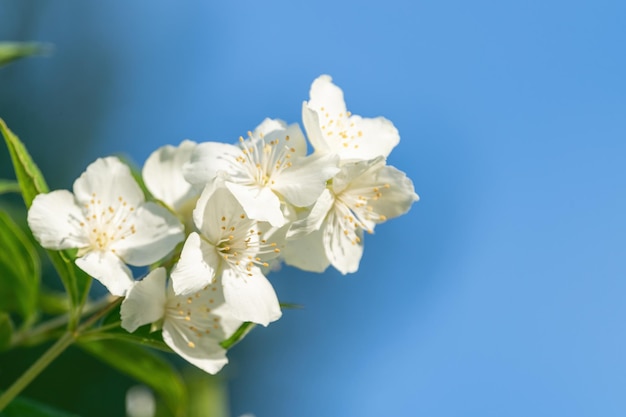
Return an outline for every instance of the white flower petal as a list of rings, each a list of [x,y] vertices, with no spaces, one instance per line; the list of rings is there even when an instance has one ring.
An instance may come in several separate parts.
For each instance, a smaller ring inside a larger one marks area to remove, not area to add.
[[[364,118],[355,115],[348,118],[348,125],[354,123],[353,129],[356,133],[354,140],[346,148],[341,142],[341,148],[338,141],[336,147],[332,148],[340,155],[343,160],[362,160],[371,159],[380,156],[387,157],[394,148],[400,141],[399,133],[391,121],[383,117],[371,118]]]
[[[270,119],[265,119],[263,123],[256,128],[252,135],[251,140],[256,141],[262,140],[260,151],[264,145],[274,142],[277,149],[281,149],[286,147],[292,149],[293,156],[305,156],[307,152],[307,147],[306,140],[302,131],[297,123],[287,126],[283,121]]]
[[[143,192],[133,177],[128,166],[119,161],[119,159],[114,157],[109,157],[105,158],[100,158],[88,166],[86,170],[74,183],[73,189],[76,200],[82,206],[86,205],[93,201],[98,202],[104,207],[114,206],[118,205],[121,198],[130,207],[138,207],[145,199]]]
[[[125,262],[137,266],[143,266],[157,261],[173,250],[176,245],[184,239],[184,228],[175,216],[165,208],[152,202],[147,202],[134,211],[134,215],[127,220],[134,228],[134,232],[128,236],[113,243],[112,247]]]
[[[282,314],[276,293],[270,283],[257,267],[253,267],[250,272],[250,276],[240,274],[235,270],[229,268],[224,270],[222,276],[222,280],[226,302],[235,318],[244,321],[249,321],[266,326],[270,323],[280,318]]]
[[[197,228],[205,239],[213,245],[217,245],[224,235],[229,235],[221,228],[225,226],[225,222],[232,226],[236,225],[232,223],[238,223],[235,219],[239,218],[245,212],[241,205],[225,185],[223,181],[213,181],[206,186],[201,195],[194,211],[194,221]]]
[[[110,252],[93,251],[87,253],[83,256],[76,259],[76,265],[84,271],[102,283],[108,290],[112,294],[118,296],[124,296],[133,284],[132,274],[128,267],[114,254]]]
[[[281,255],[286,264],[293,266],[306,271],[321,273],[325,271],[330,264],[330,262],[327,257],[323,239],[324,230],[316,230],[305,235],[293,240],[289,240],[287,245],[281,250]]]
[[[186,181],[183,175],[183,165],[190,161],[192,153],[196,146],[196,142],[185,140],[177,147],[169,145],[161,147],[151,154],[145,163],[142,172],[142,176],[146,186],[153,196],[166,204],[175,211],[179,212],[184,205],[189,201],[197,197],[197,192],[188,181]]]
[[[309,139],[316,153],[329,153],[334,152],[334,147],[330,145],[325,135],[328,127],[324,121],[330,117],[335,117],[340,114],[347,116],[347,112],[342,90],[332,83],[332,78],[327,75],[322,75],[312,82],[310,90],[310,100],[303,103],[302,115],[303,123]]]
[[[189,334],[181,332],[181,328],[174,325],[172,321],[166,321],[163,326],[162,332],[163,340],[170,348],[187,361],[197,367],[211,374],[215,374],[221,370],[228,362],[226,355],[226,350],[219,345],[219,342],[207,343],[200,345],[190,340]]]
[[[342,90],[332,82],[332,78],[328,75],[322,75],[313,81],[310,90],[310,99],[308,103],[308,106],[318,112],[322,113],[327,112],[330,114],[337,114],[346,113],[346,106]]]
[[[196,292],[212,282],[215,278],[221,261],[215,248],[204,242],[198,233],[194,232],[188,236],[181,253],[180,259],[172,271],[171,276],[175,293],[184,295]]]
[[[358,228],[355,229],[353,225],[348,223],[345,217],[348,214],[335,209],[329,213],[326,223],[323,227],[323,240],[326,251],[326,255],[330,262],[337,270],[343,274],[357,272],[363,252],[362,229]],[[343,233],[347,231],[350,233]]]
[[[290,239],[290,245],[291,243],[291,239],[297,239],[315,231],[319,230],[329,211],[332,207],[335,201],[334,196],[328,189],[324,189],[318,198],[311,210],[306,217],[292,223],[287,234],[287,238]]]
[[[85,230],[81,225],[85,220],[82,210],[76,205],[73,194],[66,190],[58,190],[45,194],[40,194],[36,196],[28,212],[28,224],[35,237],[42,246],[48,249],[60,250],[65,249],[86,247],[89,243],[89,238]]]
[[[248,217],[260,221],[266,221],[274,226],[279,227],[283,225],[286,220],[282,212],[280,200],[269,187],[264,187],[250,186],[235,184],[230,182],[226,182],[226,186],[241,205]]]
[[[344,164],[340,173],[334,178],[332,187],[339,201],[351,210],[362,228],[371,232],[377,224],[407,212],[411,206],[418,198],[414,191],[413,185],[403,172],[386,165],[383,156],[375,159]]]
[[[143,280],[136,282],[128,292],[121,305],[120,316],[121,314],[121,326],[126,330],[133,333],[137,328],[147,324],[155,322],[163,318],[165,313],[166,295],[166,272],[164,268],[157,268],[149,273]]]
[[[207,225],[210,229],[210,226],[215,218],[211,215],[217,215],[213,213],[213,208],[206,208],[214,192],[219,188],[225,188],[223,179],[218,176],[206,184],[203,188],[192,214],[194,224],[197,229],[201,231],[205,229],[204,225],[205,215],[207,218]],[[232,199],[235,201],[234,196]]]
[[[407,177],[405,173],[392,166],[385,166],[376,173],[375,182],[379,184],[389,185],[389,187],[384,187],[379,199],[370,202],[374,212],[379,214],[385,217],[381,217],[380,221],[396,217],[406,213],[410,208],[413,203],[419,201],[419,196],[415,193],[412,181]]]
[[[326,187],[327,180],[333,177],[339,170],[338,164],[340,159],[335,155],[316,155],[304,158],[301,158],[294,162],[293,166],[285,170],[282,175],[277,178],[272,188],[283,196],[287,202],[298,207],[305,207],[314,204],[322,192]]]
[[[220,346],[220,342],[229,337],[242,323],[231,315],[228,307],[225,303],[222,285],[218,280],[204,287],[201,291],[184,296],[175,296],[171,293],[167,303],[167,311],[163,326],[163,337],[165,342],[185,359],[196,366],[212,374],[218,372],[227,362],[225,350]]]
[[[229,172],[232,170],[232,161],[236,159],[241,153],[241,149],[235,146],[229,144],[214,142],[207,142],[198,144],[192,154],[189,162],[183,166],[184,178],[192,184],[198,184],[203,185],[214,179],[220,171]]]
[[[272,132],[277,131],[281,131],[286,129],[287,125],[283,120],[277,119],[265,118],[254,130],[251,136],[256,138],[260,138]]]
[[[332,188],[336,195],[348,190],[374,187],[376,172],[385,166],[386,162],[384,157],[379,157],[368,160],[349,162],[342,164],[340,172],[333,179]]]
[[[320,124],[320,118],[316,110],[310,108],[306,101],[304,101],[302,109],[302,118],[304,127],[311,145],[317,154],[318,153],[326,154],[332,152],[331,148],[325,139]]]
[[[397,130],[390,121],[382,117],[372,118],[364,118],[351,114],[347,111],[341,89],[332,83],[332,79],[328,76],[321,76],[312,83],[310,94],[310,100],[303,105],[303,122],[310,141],[317,153],[337,153],[343,161],[371,159],[378,156],[387,157],[391,151],[398,143],[400,138]]]

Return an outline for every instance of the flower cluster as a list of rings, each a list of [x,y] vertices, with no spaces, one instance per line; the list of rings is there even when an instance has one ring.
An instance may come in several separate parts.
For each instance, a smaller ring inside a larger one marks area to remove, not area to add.
[[[209,373],[216,373],[227,363],[226,352],[220,343],[231,336],[245,321],[266,326],[282,316],[278,297],[266,276],[272,267],[282,262],[307,271],[321,272],[331,265],[343,274],[357,271],[363,251],[364,232],[372,233],[377,224],[407,212],[417,198],[412,183],[403,172],[386,164],[386,158],[399,141],[398,130],[385,118],[362,118],[347,111],[342,91],[325,74],[312,83],[309,100],[303,103],[302,115],[306,136],[297,124],[288,125],[281,120],[267,119],[233,145],[215,142],[197,143],[188,140],[156,150],[145,163],[142,172],[144,185],[154,201],[148,201],[129,168],[114,156],[97,160],[74,182],[73,191],[59,190],[37,196],[28,214],[29,227],[42,246],[51,250],[77,249],[76,265],[103,284],[112,295],[125,297],[121,307],[121,326],[130,332],[149,324],[160,330],[164,342],[186,360]],[[152,266],[152,270],[141,280],[135,280],[129,266]],[[307,138],[314,152],[307,152]]]

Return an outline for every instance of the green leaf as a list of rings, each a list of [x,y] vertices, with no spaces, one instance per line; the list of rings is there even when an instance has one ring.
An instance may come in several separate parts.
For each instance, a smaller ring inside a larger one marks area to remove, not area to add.
[[[73,312],[78,310],[85,303],[91,283],[91,277],[75,265],[73,259],[76,257],[69,254],[69,251],[57,251],[47,250],[48,256],[56,270],[66,290],[70,297]]]
[[[0,314],[0,351],[4,351],[8,348],[10,344],[13,331],[13,325],[11,320],[9,316],[5,311]]]
[[[15,181],[0,179],[0,194],[11,193],[19,193],[21,190],[19,184]]]
[[[38,304],[39,308],[43,313],[51,315],[59,315],[67,313],[70,309],[70,302],[67,296],[64,292],[60,292],[43,289],[40,290]]]
[[[109,331],[100,333],[86,334],[81,336],[81,341],[90,342],[104,340],[117,340],[155,349],[168,353],[173,353],[172,349],[159,338],[152,335],[148,336],[138,335],[134,333],[131,334],[120,328],[120,331]]]
[[[227,381],[219,375],[210,375],[201,371],[198,368],[192,367],[185,369],[184,375],[189,392],[189,396],[188,417],[228,417],[230,414],[227,387]]]
[[[160,356],[140,346],[116,340],[99,340],[97,341],[83,342],[79,341],[79,346],[86,351],[109,365],[147,385],[160,395],[167,406],[175,416],[180,417],[185,416],[187,401],[187,390],[181,377],[171,364]]]
[[[0,413],[0,417],[79,417],[79,416],[62,411],[53,408],[35,401],[21,397],[16,398]]]
[[[0,211],[0,259],[0,310],[18,312],[26,322],[36,314],[41,273],[39,260],[37,253],[30,240],[5,212]]]
[[[48,45],[38,43],[24,42],[0,42],[0,66],[6,65],[8,63],[21,58],[36,55],[44,55],[49,53],[52,48]]]
[[[37,194],[49,192],[49,190],[44,178],[39,169],[33,161],[30,155],[23,144],[15,134],[9,130],[4,121],[0,118],[0,129],[7,145],[13,164],[16,177],[20,186],[25,203],[28,209]]]
[[[280,307],[283,309],[302,309],[305,307],[302,305],[294,303],[280,302]]]
[[[220,345],[225,349],[229,349],[244,338],[250,330],[252,330],[255,326],[255,324],[251,322],[244,322],[229,338],[221,342]]]
[[[4,121],[0,118],[0,130],[8,147],[16,176],[27,208],[31,206],[33,200],[39,193],[47,193],[49,189],[41,172],[32,159],[26,148],[16,135],[8,129]],[[75,266],[73,261],[75,257],[71,251],[47,251],[49,258],[57,271],[71,300],[74,312],[78,311],[85,301],[92,279],[84,272]],[[77,313],[73,313],[76,318]]]

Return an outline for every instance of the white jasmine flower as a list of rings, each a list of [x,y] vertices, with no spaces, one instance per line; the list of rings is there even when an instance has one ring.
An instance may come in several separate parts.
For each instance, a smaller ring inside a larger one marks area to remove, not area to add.
[[[282,253],[286,263],[309,271],[322,272],[330,263],[343,274],[354,272],[358,269],[363,250],[363,231],[372,233],[375,225],[407,212],[412,204],[419,199],[410,180],[404,173],[391,166],[386,166],[383,156],[371,160],[347,163],[343,166],[339,174],[333,178],[332,184],[320,197],[307,217],[294,223],[287,236],[289,240]]]
[[[156,150],[147,158],[142,171],[142,175],[145,185],[153,196],[164,203],[184,220],[191,219],[191,214],[201,190],[195,188],[183,177],[183,165],[189,162],[196,145],[194,141],[184,140],[178,147],[167,145]]]
[[[157,261],[169,253],[184,237],[181,224],[168,210],[154,203],[144,201],[144,194],[133,178],[128,167],[113,157],[96,159],[74,183],[72,193],[66,190],[58,190],[36,196],[28,213],[28,223],[35,237],[44,248],[56,250],[79,248],[76,265],[101,282],[113,295],[122,296],[133,283],[131,271],[126,265],[145,266]]]
[[[249,138],[245,140],[241,137],[238,146],[212,142],[199,144],[192,156],[191,163],[184,169],[187,180],[194,184],[205,184],[212,180],[220,173],[225,180],[225,185],[233,194],[242,206],[247,216],[260,221],[266,221],[279,228],[287,222],[281,207],[283,203],[304,207],[313,204],[325,187],[327,180],[338,172],[338,158],[333,155],[320,155],[306,157],[306,141],[300,129],[296,124],[288,126],[282,121],[266,119],[254,131],[248,133]]]
[[[225,349],[220,346],[220,342],[231,336],[243,322],[230,315],[221,286],[216,282],[209,284],[196,293],[185,295],[175,295],[170,281],[166,288],[166,272],[164,268],[157,268],[149,273],[143,280],[136,283],[129,291],[121,306],[122,327],[132,333],[140,326],[151,323],[162,323],[162,336],[165,343],[188,362],[211,374],[215,374],[228,362]]]
[[[279,255],[278,243],[265,241],[260,224],[247,216],[242,206],[228,188],[218,185],[219,181],[206,187],[199,199],[193,214],[195,225],[199,233],[194,232],[189,235],[184,245],[180,259],[172,271],[173,289],[178,294],[187,294],[192,293],[213,282],[219,282],[223,287],[225,299],[235,317],[243,321],[251,321],[265,326],[281,317],[281,312],[277,297],[272,286],[259,268],[268,266],[266,259]]]
[[[303,123],[309,139],[316,153],[327,154],[332,153],[339,154],[341,161],[354,160],[368,160],[380,156],[387,157],[391,151],[399,142],[399,133],[392,123],[383,117],[371,118],[362,118],[347,111],[342,90],[332,83],[332,78],[327,75],[322,75],[313,82],[310,91],[310,100],[303,103]]]

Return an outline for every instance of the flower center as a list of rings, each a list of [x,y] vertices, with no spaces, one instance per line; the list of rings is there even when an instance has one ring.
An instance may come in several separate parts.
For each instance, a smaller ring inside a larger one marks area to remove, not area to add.
[[[318,113],[321,128],[324,135],[331,141],[335,143],[339,143],[342,147],[347,148],[351,147],[358,150],[359,144],[359,138],[363,137],[363,132],[357,129],[355,122],[351,120],[351,113],[348,111],[340,113],[337,115],[333,115],[326,111],[324,107],[321,107]]]
[[[239,145],[241,152],[234,163],[236,171],[240,172],[243,175],[234,177],[235,182],[246,185],[255,185],[263,187],[267,186],[271,186],[276,182],[272,179],[278,176],[284,170],[292,166],[291,157],[296,150],[277,139],[270,141],[265,141],[262,134],[259,138],[253,138],[251,132],[248,132],[249,140],[239,137]],[[285,136],[285,141],[289,141],[289,136]]]
[[[216,280],[199,291],[189,296],[173,296],[167,301],[165,319],[174,325],[189,347],[194,348],[199,345],[203,337],[210,337],[217,340],[223,340],[225,336],[224,331],[220,322],[222,317],[212,312],[223,304],[223,295]]]
[[[258,228],[257,222],[248,218],[243,213],[233,219],[225,216],[221,216],[220,237],[214,245],[219,254],[230,267],[237,270],[242,274],[251,276],[252,268],[256,265],[266,267],[270,265],[264,261],[261,256],[269,254],[277,254],[281,251],[277,247],[276,243],[268,242],[262,238],[262,233]]]
[[[353,244],[359,244],[360,240],[357,231],[360,228],[372,234],[374,225],[388,220],[386,216],[376,212],[375,207],[369,203],[378,200],[383,196],[383,192],[391,188],[390,184],[385,183],[367,187],[349,188],[336,195],[335,208],[341,220],[344,235],[350,236]]]
[[[127,237],[136,233],[135,225],[129,221],[134,214],[135,208],[129,205],[123,197],[119,197],[114,205],[105,206],[95,193],[93,193],[91,199],[84,207],[85,221],[80,223],[81,227],[85,228],[90,242],[89,249],[94,250],[105,251],[110,249],[115,252],[111,247],[116,241],[123,240]]]

